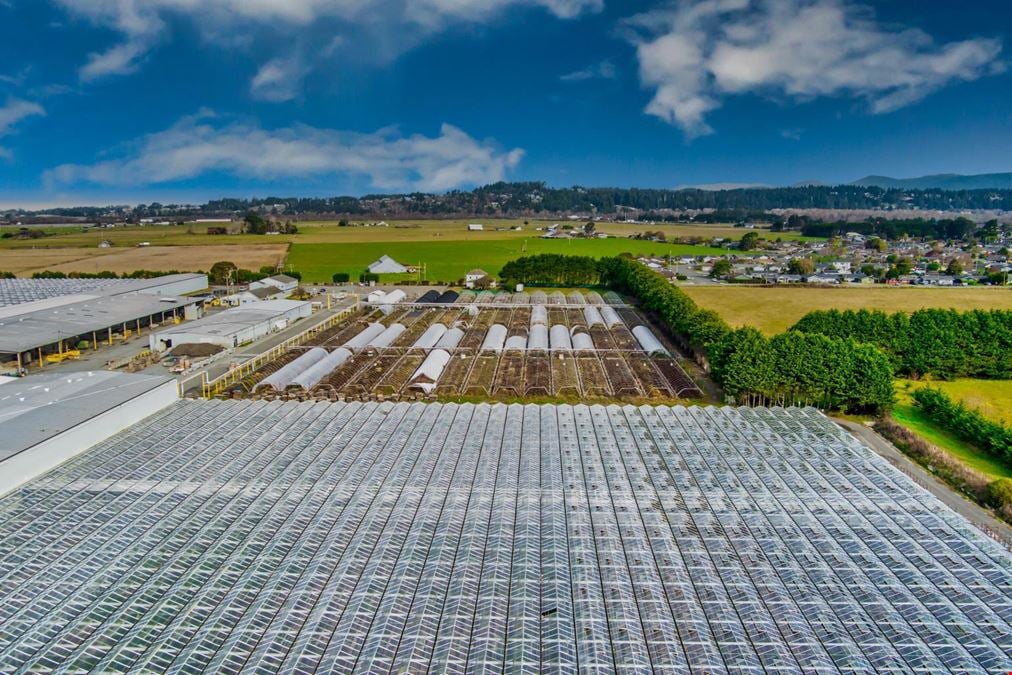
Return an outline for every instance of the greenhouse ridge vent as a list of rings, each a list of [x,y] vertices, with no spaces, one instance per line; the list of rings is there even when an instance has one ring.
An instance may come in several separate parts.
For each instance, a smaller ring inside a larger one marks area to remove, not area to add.
[[[705,407],[221,401],[179,401],[0,498],[0,547],[0,672],[446,672],[1005,672],[1012,652],[1012,556],[816,410]]]

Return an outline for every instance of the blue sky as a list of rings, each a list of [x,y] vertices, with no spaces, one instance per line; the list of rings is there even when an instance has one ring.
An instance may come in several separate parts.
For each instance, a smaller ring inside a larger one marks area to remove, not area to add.
[[[858,3],[849,0],[338,0],[0,0],[0,205],[196,201],[221,196],[358,194],[375,191],[446,190],[499,180],[543,180],[553,185],[606,185],[654,187],[725,183],[790,184],[808,179],[843,183],[872,172],[903,177],[942,172],[975,173],[1012,170],[1012,76],[1008,67],[1012,12],[1002,0]]]

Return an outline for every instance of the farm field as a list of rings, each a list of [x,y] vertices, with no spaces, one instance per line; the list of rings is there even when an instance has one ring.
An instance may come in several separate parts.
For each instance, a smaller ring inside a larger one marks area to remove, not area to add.
[[[988,415],[1008,422],[1009,412],[1008,404],[1012,396],[1012,381],[987,381],[983,379],[959,379],[951,383],[912,383],[905,381],[897,381],[897,405],[893,412],[893,419],[934,445],[952,454],[967,466],[993,478],[1012,478],[1012,466],[969,444],[932,422],[912,403],[907,386],[922,387],[926,385],[937,386],[950,396],[982,410]]]
[[[293,244],[287,262],[302,274],[305,281],[312,283],[328,282],[335,272],[348,272],[354,280],[370,264],[385,254],[405,265],[426,264],[428,279],[450,282],[461,278],[471,269],[480,268],[495,276],[504,264],[520,256],[547,253],[601,257],[613,256],[626,252],[638,255],[647,254],[666,255],[720,255],[725,251],[708,247],[668,244],[623,239],[553,240],[532,237],[525,240],[489,240],[485,242],[462,241],[414,242],[403,241],[337,244]],[[402,278],[415,278],[409,275],[384,275],[383,281],[396,281]]]
[[[949,382],[939,381],[925,382],[921,381],[897,380],[897,405],[891,414],[895,420],[932,444],[950,453],[969,467],[995,478],[1003,477],[1012,478],[1012,466],[970,445],[932,422],[913,404],[909,391],[920,387],[929,386],[937,387],[955,400],[962,400],[969,406],[978,409],[991,418],[1012,424],[1012,381],[961,379]]]
[[[7,250],[0,249],[0,271],[11,272],[20,276],[29,276],[35,271],[54,269],[59,266],[70,264],[80,264],[82,269],[90,266],[89,260],[99,259],[108,254],[109,249],[85,248],[69,248],[67,249],[29,249]]]
[[[283,259],[288,249],[286,244],[252,245],[161,246],[99,249],[52,249],[0,250],[0,270],[13,272],[21,276],[28,276],[37,271],[83,272],[92,273],[107,271],[118,273],[132,272],[141,269],[159,271],[177,270],[182,271],[208,270],[216,261],[228,260],[243,268],[256,270],[263,266],[275,265]]]
[[[273,243],[350,243],[447,240],[468,241],[513,240],[538,236],[537,227],[545,227],[557,221],[544,221],[502,220],[483,221],[486,231],[472,232],[467,230],[468,220],[391,221],[385,226],[370,226],[357,222],[352,227],[341,227],[334,221],[319,222],[313,221],[296,222],[300,233],[293,235],[272,235],[266,238]],[[239,234],[212,236],[207,234],[208,227],[222,227],[218,224],[186,224],[163,226],[127,226],[105,229],[89,229],[74,227],[37,227],[50,235],[40,239],[0,239],[0,249],[51,248],[92,248],[106,239],[116,246],[132,246],[146,241],[154,245],[244,245],[264,243],[265,236]],[[597,230],[622,238],[648,231],[662,231],[668,238],[689,237],[740,239],[747,232],[754,231],[768,239],[801,239],[797,233],[772,233],[767,230],[747,230],[729,225],[681,225],[659,224],[654,225],[599,223]],[[0,227],[0,233],[15,233],[18,227]],[[510,230],[516,226],[524,227],[522,231]]]
[[[733,327],[752,326],[769,335],[785,331],[810,311],[828,309],[876,309],[888,312],[906,311],[910,312],[924,308],[953,308],[961,310],[984,309],[1012,309],[1012,290],[1001,288],[922,288],[877,286],[873,287],[839,288],[727,286],[685,286],[680,287],[702,307],[714,310]]]
[[[955,401],[961,401],[969,407],[981,411],[985,416],[1008,425],[1012,425],[1012,380],[957,379],[953,381],[920,381],[902,380],[896,381],[900,400],[909,402],[909,396],[904,396],[907,386],[915,389],[927,386],[939,389]]]

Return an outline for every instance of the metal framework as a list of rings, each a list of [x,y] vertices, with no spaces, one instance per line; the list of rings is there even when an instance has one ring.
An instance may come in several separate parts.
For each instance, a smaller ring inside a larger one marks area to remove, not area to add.
[[[319,404],[183,401],[0,499],[0,672],[601,672],[1005,672],[1012,652],[1012,556],[814,410],[527,405]]]

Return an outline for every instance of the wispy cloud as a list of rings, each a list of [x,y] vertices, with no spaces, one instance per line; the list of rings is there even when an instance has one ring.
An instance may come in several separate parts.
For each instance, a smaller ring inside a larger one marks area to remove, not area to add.
[[[14,132],[17,125],[26,118],[45,115],[45,109],[40,105],[33,102],[10,97],[0,109],[0,138],[7,136]],[[9,159],[12,155],[9,149],[0,147],[0,158]]]
[[[796,141],[801,141],[804,131],[805,130],[798,128],[790,128],[781,130],[780,134],[782,138],[789,140]]]
[[[264,30],[292,37],[311,28],[330,33],[332,38],[365,36],[371,51],[385,59],[415,46],[421,41],[453,24],[489,22],[510,7],[540,7],[558,18],[569,19],[587,11],[600,11],[604,0],[54,0],[72,14],[117,32],[122,36],[118,43],[104,51],[91,54],[79,73],[84,81],[136,72],[150,51],[168,38],[170,17],[188,20],[210,36],[235,35],[238,30]],[[258,75],[270,80],[276,72],[279,58],[275,57],[265,64]],[[228,44],[234,41],[214,39],[215,44]],[[278,95],[279,89],[272,85],[266,90]],[[355,39],[356,49],[361,49],[363,41]],[[267,100],[286,100],[277,95]],[[303,71],[314,65],[305,62]],[[290,55],[279,60],[291,62]]]
[[[260,100],[275,102],[287,101],[297,97],[307,70],[301,59],[296,54],[290,57],[273,59],[264,64],[253,78],[250,85],[250,92],[253,97]]]
[[[998,39],[976,38],[939,45],[922,30],[898,30],[878,23],[871,9],[845,0],[695,0],[633,17],[624,24],[629,37],[636,46],[642,83],[655,93],[646,111],[680,127],[691,137],[713,132],[706,118],[729,96],[754,92],[803,100],[825,96],[845,96],[866,100],[872,113],[885,113],[910,104],[953,82],[973,80],[1004,69],[998,58],[1003,48]]]
[[[559,79],[564,82],[579,82],[598,79],[615,79],[618,74],[615,66],[611,61],[605,60],[592,65],[584,69],[562,75]]]
[[[523,157],[522,149],[502,150],[490,141],[478,141],[453,125],[443,125],[438,136],[402,135],[395,129],[385,129],[369,134],[316,128],[303,125],[271,130],[245,122],[226,123],[207,110],[183,119],[168,129],[139,139],[114,158],[89,165],[64,165],[47,172],[43,178],[49,186],[91,184],[110,186],[146,186],[190,179],[211,172],[223,172],[246,178],[263,179],[344,175],[366,177],[376,189],[442,191],[457,187],[494,182],[504,179]]]

